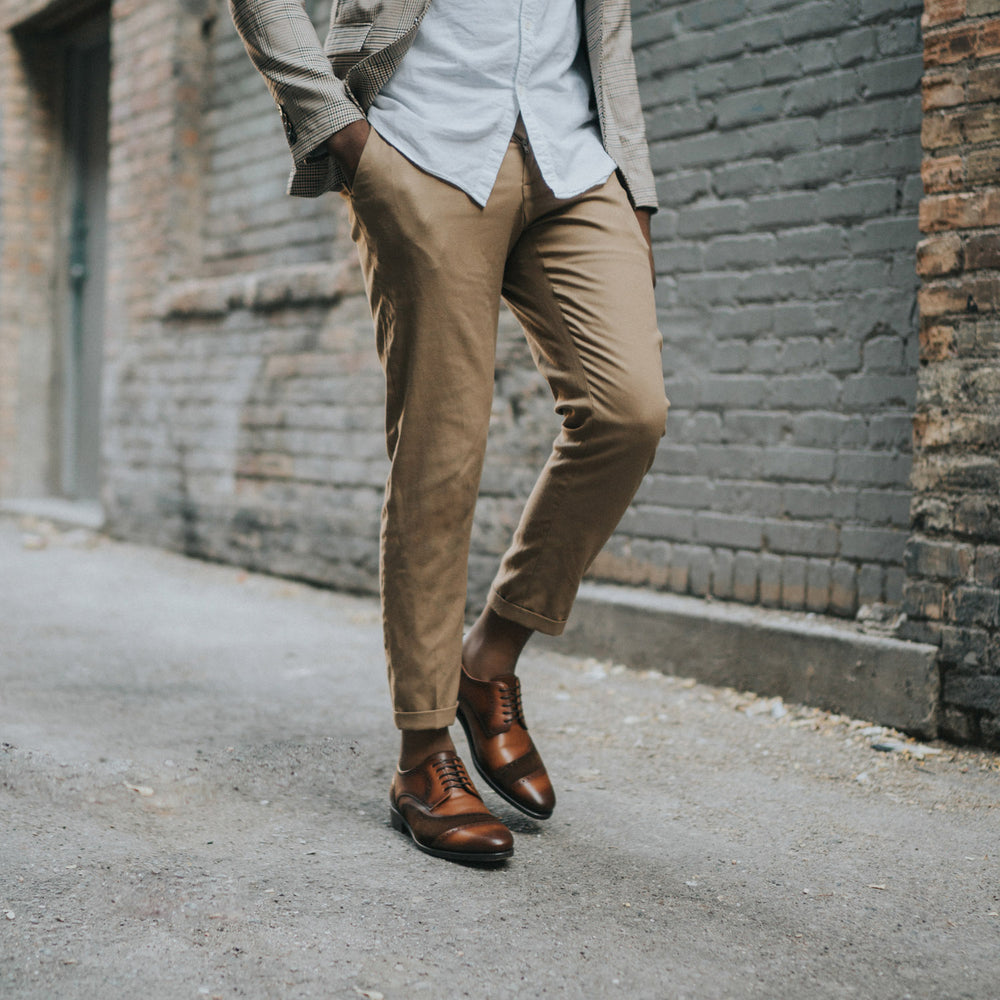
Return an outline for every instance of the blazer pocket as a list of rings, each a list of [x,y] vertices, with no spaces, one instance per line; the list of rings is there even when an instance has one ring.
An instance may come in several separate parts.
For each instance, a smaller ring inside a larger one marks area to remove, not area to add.
[[[336,75],[343,78],[351,67],[358,62],[364,49],[365,44],[373,26],[373,22],[364,22],[333,26],[327,36],[325,46],[325,52]]]

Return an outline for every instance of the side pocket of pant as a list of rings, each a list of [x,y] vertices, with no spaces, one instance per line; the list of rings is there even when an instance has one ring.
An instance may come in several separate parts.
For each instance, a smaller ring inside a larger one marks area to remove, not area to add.
[[[366,183],[372,160],[377,159],[377,155],[380,150],[375,148],[385,143],[375,130],[371,128],[360,157],[354,176],[347,189],[352,201],[356,203],[359,197],[363,197],[369,187]]]

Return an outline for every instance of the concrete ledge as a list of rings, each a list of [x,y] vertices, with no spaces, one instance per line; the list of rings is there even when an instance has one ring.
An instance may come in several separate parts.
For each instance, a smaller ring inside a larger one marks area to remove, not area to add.
[[[334,305],[346,296],[365,292],[357,255],[349,255],[342,262],[299,264],[243,274],[217,276],[178,281],[167,284],[157,299],[153,312],[163,320],[218,319],[235,310],[244,309],[262,311],[318,305]]]
[[[105,521],[103,509],[99,501],[80,501],[51,497],[11,499],[0,501],[0,514],[15,516],[28,516],[50,521],[59,526],[79,527],[97,531],[101,530]]]
[[[936,737],[939,690],[937,647],[861,633],[853,624],[819,616],[769,610],[610,585],[584,584],[559,648],[580,654],[610,658],[636,668],[653,669],[715,685],[729,686],[868,719],[926,738]]]

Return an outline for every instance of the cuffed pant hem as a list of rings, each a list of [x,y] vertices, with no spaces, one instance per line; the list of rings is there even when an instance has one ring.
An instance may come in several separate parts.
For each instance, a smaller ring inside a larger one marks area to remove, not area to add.
[[[515,623],[547,635],[556,636],[561,635],[566,625],[566,620],[551,619],[509,602],[500,596],[495,590],[491,590],[488,599],[488,605],[499,616]]]
[[[448,708],[436,709],[417,712],[394,712],[394,722],[397,729],[404,730],[427,730],[445,728],[450,727],[455,721],[457,704]]]

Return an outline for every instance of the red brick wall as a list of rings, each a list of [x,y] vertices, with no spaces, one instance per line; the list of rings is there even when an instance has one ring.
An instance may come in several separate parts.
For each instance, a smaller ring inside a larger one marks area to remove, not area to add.
[[[918,397],[914,421],[913,532],[905,556],[908,578],[904,588],[909,635],[941,644],[945,735],[1000,747],[1000,344],[1000,39],[1000,0],[926,0],[923,22],[925,34],[923,199],[919,215],[923,237],[917,249],[917,269],[923,281],[919,295],[921,360]]]
[[[53,269],[54,223],[52,196],[54,188],[54,138],[51,105],[56,96],[48,90],[42,69],[45,58],[44,46],[28,46],[8,30],[44,6],[43,2],[26,3],[21,0],[0,0],[0,191],[0,452],[0,496],[45,491],[54,476],[44,451],[24,447],[26,437],[49,434],[49,410],[44,404],[51,367],[53,317],[47,277]]]

